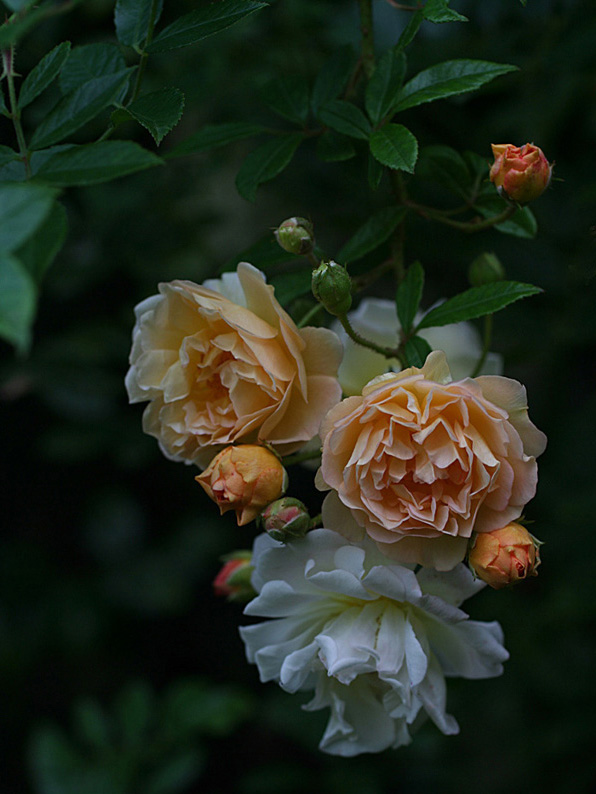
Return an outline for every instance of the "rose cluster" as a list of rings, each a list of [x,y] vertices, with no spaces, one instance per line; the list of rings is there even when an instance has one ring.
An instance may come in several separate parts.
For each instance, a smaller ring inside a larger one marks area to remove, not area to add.
[[[240,526],[256,521],[264,531],[256,537],[252,552],[232,553],[215,580],[216,593],[247,602],[245,615],[266,619],[240,628],[249,661],[255,663],[262,681],[276,681],[285,691],[314,693],[305,709],[329,708],[329,719],[320,748],[343,757],[404,745],[427,717],[445,734],[458,732],[457,722],[446,712],[446,677],[484,678],[499,675],[507,655],[499,624],[471,621],[460,605],[487,583],[497,589],[534,574],[539,562],[538,543],[519,522],[537,487],[537,458],[545,448],[545,435],[530,422],[524,386],[502,375],[499,356],[486,355],[481,376],[469,377],[483,352],[475,329],[465,323],[424,332],[432,351],[423,366],[404,368],[399,360],[356,346],[341,328],[298,328],[276,299],[262,272],[243,262],[236,271],[199,285],[183,280],[160,285],[159,294],[139,303],[126,385],[131,402],[147,402],[142,422],[167,457],[201,467],[197,481],[223,512],[234,511]],[[400,330],[392,303],[368,298],[350,315],[353,328],[382,344],[397,342]],[[320,515],[312,517],[307,506],[286,493],[290,484],[284,466],[319,454],[321,462],[314,481],[324,496]]]

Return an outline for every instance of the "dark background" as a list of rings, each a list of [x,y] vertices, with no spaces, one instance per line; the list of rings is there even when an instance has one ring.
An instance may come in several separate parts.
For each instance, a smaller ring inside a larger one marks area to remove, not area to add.
[[[417,108],[402,117],[423,144],[442,143],[490,158],[490,142],[537,143],[555,165],[556,180],[533,207],[540,227],[535,241],[507,237],[494,230],[471,237],[420,220],[409,227],[407,258],[420,258],[429,273],[428,302],[466,287],[467,264],[484,249],[498,253],[511,279],[539,284],[545,293],[507,308],[497,319],[493,349],[504,354],[506,374],[527,384],[532,418],[550,439],[541,461],[538,494],[525,511],[533,532],[544,541],[540,576],[508,592],[484,591],[466,606],[473,618],[501,621],[511,657],[501,678],[490,681],[450,681],[448,707],[462,726],[459,737],[443,737],[431,724],[424,727],[409,748],[349,760],[326,757],[315,750],[326,715],[300,712],[300,699],[258,682],[256,669],[247,665],[237,630],[241,610],[211,595],[220,555],[251,544],[253,528],[237,529],[230,516],[220,519],[193,480],[195,470],[168,462],[141,429],[141,406],[128,406],[124,386],[134,305],[172,277],[203,281],[291,214],[312,217],[322,246],[332,256],[371,212],[388,203],[388,185],[367,191],[365,160],[322,165],[306,145],[283,176],[261,188],[254,205],[237,196],[233,179],[251,142],[168,162],[167,166],[101,186],[68,190],[64,196],[70,227],[67,243],[45,280],[31,355],[20,360],[2,343],[0,373],[3,529],[0,544],[0,716],[3,735],[0,792],[60,794],[208,793],[283,794],[313,790],[364,794],[481,791],[588,792],[594,779],[594,621],[596,606],[594,497],[596,177],[596,11],[588,0],[529,0],[525,9],[515,0],[454,0],[453,7],[470,17],[469,24],[426,25],[409,51],[409,75],[442,59],[469,57],[516,64],[520,71],[498,79],[482,92]],[[359,45],[356,3],[340,0],[284,0],[204,43],[150,58],[146,89],[175,84],[187,94],[184,120],[162,143],[163,152],[207,123],[240,120],[275,123],[254,87],[277,70],[314,77],[323,60],[345,41]],[[24,75],[57,42],[113,41],[112,1],[94,0],[33,30],[20,48],[18,66]],[[379,51],[395,42],[407,17],[380,0],[375,5]],[[293,489],[315,502],[305,472],[292,472]],[[191,0],[166,3],[165,22],[195,7]],[[131,126],[125,133],[152,147],[150,137]],[[13,144],[9,122],[1,122],[2,143]],[[44,111],[43,104],[24,119],[28,129]]]

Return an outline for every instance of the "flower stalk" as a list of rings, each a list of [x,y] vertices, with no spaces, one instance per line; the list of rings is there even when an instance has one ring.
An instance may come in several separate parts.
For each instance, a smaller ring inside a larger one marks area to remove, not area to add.
[[[7,81],[9,96],[10,111],[9,116],[13,123],[19,149],[20,156],[25,168],[26,178],[30,179],[32,175],[30,160],[30,153],[27,146],[26,141],[21,123],[21,115],[17,100],[14,82],[14,44],[2,51],[2,58],[4,73]]]

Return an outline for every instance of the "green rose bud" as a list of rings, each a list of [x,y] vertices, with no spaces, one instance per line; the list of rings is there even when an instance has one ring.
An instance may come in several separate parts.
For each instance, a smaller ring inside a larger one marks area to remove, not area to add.
[[[319,267],[314,270],[312,276],[312,290],[315,297],[330,314],[337,316],[345,315],[351,307],[352,300],[351,291],[351,279],[345,268],[333,261],[321,263]]]
[[[472,286],[479,286],[503,280],[507,277],[502,264],[495,254],[486,252],[477,257],[471,264],[468,271],[468,280]]]
[[[312,223],[306,219],[299,217],[293,217],[284,221],[274,232],[278,244],[287,252],[298,255],[305,255],[309,253],[313,250],[315,240],[314,235],[314,231]]]
[[[283,497],[270,504],[260,515],[260,522],[263,528],[274,540],[282,542],[302,537],[307,533],[311,525],[311,518],[305,505],[300,501],[291,497]]]

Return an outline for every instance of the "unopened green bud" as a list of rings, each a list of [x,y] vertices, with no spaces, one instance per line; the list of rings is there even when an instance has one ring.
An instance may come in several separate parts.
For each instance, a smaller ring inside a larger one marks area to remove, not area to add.
[[[505,271],[500,261],[494,253],[485,252],[476,258],[471,264],[468,271],[468,280],[472,286],[480,286],[506,279]]]
[[[338,316],[346,315],[352,304],[351,288],[351,280],[346,268],[333,261],[321,263],[319,267],[314,270],[312,276],[312,291],[315,297],[331,315]]]
[[[260,521],[263,528],[274,540],[282,542],[302,537],[309,531],[312,521],[305,505],[297,499],[290,497],[283,497],[270,504],[261,514]]]
[[[293,217],[284,221],[274,232],[278,244],[287,252],[298,255],[305,255],[309,253],[313,250],[315,240],[314,235],[314,231],[312,223],[306,219],[299,217]]]

